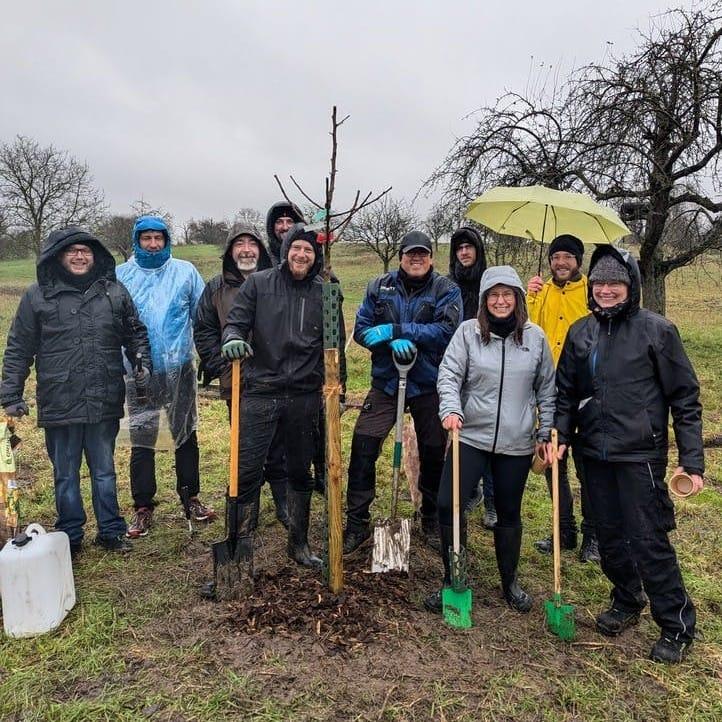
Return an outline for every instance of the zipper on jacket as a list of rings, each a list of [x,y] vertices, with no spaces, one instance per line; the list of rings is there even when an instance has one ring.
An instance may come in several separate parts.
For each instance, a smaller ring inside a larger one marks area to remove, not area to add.
[[[501,408],[502,396],[504,381],[505,357],[505,337],[502,340],[502,350],[501,369],[499,389],[496,420],[494,438],[491,453],[495,453],[498,436]]]
[[[606,408],[607,384],[607,371],[611,340],[612,318],[608,318],[608,325],[607,336],[608,338],[606,351],[605,353],[602,390],[602,432],[603,436],[602,441],[602,459],[606,461],[608,456],[608,430]]]
[[[299,327],[299,331],[302,335],[304,323],[305,305],[305,297],[301,299],[300,323]]]

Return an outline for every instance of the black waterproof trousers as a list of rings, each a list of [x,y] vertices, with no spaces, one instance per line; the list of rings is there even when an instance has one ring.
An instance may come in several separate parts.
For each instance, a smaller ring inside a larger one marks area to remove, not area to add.
[[[611,596],[614,607],[627,611],[638,611],[644,606],[643,590],[648,598],[654,620],[668,636],[685,641],[693,639],[696,621],[695,608],[685,589],[675,552],[668,538],[668,532],[675,528],[674,509],[664,478],[665,464],[659,461],[641,462],[603,462],[585,457],[583,461],[590,500],[595,517],[602,569],[613,585]]]
[[[285,450],[286,466],[289,488],[298,492],[309,492],[313,490],[313,480],[310,472],[311,462],[316,448],[315,440],[320,404],[320,393],[316,392],[290,396],[280,397],[256,395],[244,395],[241,406],[241,430],[239,488],[239,500],[244,504],[253,502],[258,497],[263,480],[264,468],[272,442]],[[276,430],[280,429],[280,439],[275,438]]]
[[[389,396],[380,390],[372,388],[365,399],[354,429],[348,475],[347,502],[347,520],[350,527],[366,527],[370,521],[369,507],[375,498],[376,476],[375,467],[383,441],[395,425],[396,417],[397,395]],[[439,404],[438,395],[434,392],[408,399],[406,404],[413,418],[417,437],[420,463],[419,486],[422,496],[421,519],[436,520],[436,502],[444,456],[446,436],[438,416]]]

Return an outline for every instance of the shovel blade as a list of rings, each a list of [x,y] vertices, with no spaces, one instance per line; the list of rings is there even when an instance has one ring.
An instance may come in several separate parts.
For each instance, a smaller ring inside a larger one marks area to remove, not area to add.
[[[570,641],[574,639],[575,635],[575,613],[573,605],[565,604],[561,604],[561,598],[555,598],[545,601],[545,611],[547,628],[554,634],[563,640]]]
[[[388,521],[377,525],[374,530],[374,542],[372,560],[372,573],[382,573],[393,571],[408,573],[409,567],[411,527],[410,520],[404,519],[394,522]]]
[[[214,567],[215,599],[220,600],[237,600],[253,593],[253,537],[245,537],[230,538],[212,543],[212,551]]]
[[[458,591],[452,587],[443,587],[442,592],[443,620],[451,627],[463,629],[469,629],[472,625],[471,615],[472,603],[472,591],[468,588]]]

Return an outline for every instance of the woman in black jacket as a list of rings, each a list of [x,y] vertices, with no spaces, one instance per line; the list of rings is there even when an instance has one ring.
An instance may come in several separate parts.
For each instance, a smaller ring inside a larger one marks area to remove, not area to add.
[[[695,608],[687,594],[668,532],[675,527],[674,511],[665,480],[668,449],[668,417],[671,409],[680,469],[691,475],[697,488],[701,490],[704,467],[699,384],[675,326],[665,318],[640,307],[640,275],[636,261],[627,251],[603,244],[592,255],[589,276],[589,308],[593,313],[577,321],[570,329],[557,369],[557,420],[562,456],[571,442],[583,458],[591,503],[597,520],[602,569],[613,585],[611,608],[597,616],[597,631],[613,637],[637,622],[647,596],[654,619],[662,631],[649,656],[655,661],[680,662],[691,646],[695,629]]]

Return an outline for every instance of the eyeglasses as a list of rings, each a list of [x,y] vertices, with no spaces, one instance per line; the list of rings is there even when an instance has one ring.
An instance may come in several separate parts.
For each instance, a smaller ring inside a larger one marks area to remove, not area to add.
[[[73,247],[69,247],[64,250],[65,256],[72,256],[93,257],[93,252],[90,248]]]
[[[516,294],[511,290],[507,290],[503,291],[490,291],[487,297],[491,302],[495,302],[501,299],[508,302],[512,300]]]
[[[617,292],[621,291],[622,289],[626,287],[626,284],[622,282],[609,282],[593,281],[591,286],[595,289],[601,289],[606,286],[610,291]]]
[[[576,257],[570,253],[559,252],[552,255],[550,260],[553,262],[567,262],[576,261]]]

